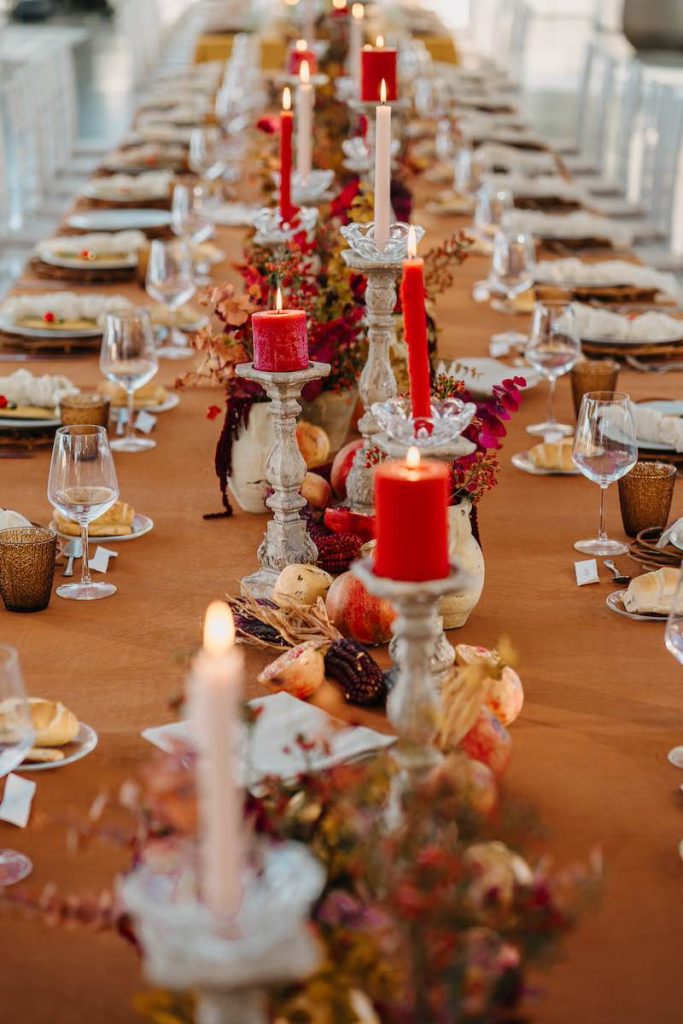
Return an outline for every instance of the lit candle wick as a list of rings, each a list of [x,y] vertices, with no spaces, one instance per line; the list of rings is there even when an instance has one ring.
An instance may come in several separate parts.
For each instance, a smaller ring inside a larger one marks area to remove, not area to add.
[[[387,89],[386,80],[382,78],[380,86],[380,103],[384,106],[387,102]]]
[[[376,37],[375,45],[377,49],[383,49],[385,45],[385,38],[381,34]]]
[[[420,453],[418,448],[412,445],[408,450],[406,457],[406,464],[409,469],[417,469],[420,465]]]
[[[279,315],[283,310],[283,301],[281,289],[279,285],[276,292],[276,311]]]
[[[204,622],[203,639],[204,650],[211,655],[224,655],[231,649],[235,641],[235,628],[232,613],[228,605],[221,601],[214,601],[208,606]]]
[[[407,254],[409,259],[415,259],[417,252],[417,242],[416,231],[414,225],[410,225],[407,238]]]
[[[302,60],[300,68],[300,83],[306,85],[310,84],[310,66],[308,60]]]
[[[307,49],[307,41],[303,39],[298,39],[295,44],[297,51],[301,52],[305,52]]]
[[[291,98],[291,89],[287,86],[283,88],[282,103],[282,109],[285,111],[290,111],[292,103]]]

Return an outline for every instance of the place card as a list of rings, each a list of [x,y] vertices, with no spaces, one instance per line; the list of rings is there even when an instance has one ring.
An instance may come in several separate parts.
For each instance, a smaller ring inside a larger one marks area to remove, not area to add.
[[[97,546],[94,556],[88,560],[88,564],[90,569],[97,572],[106,573],[108,568],[109,559],[113,557],[118,557],[118,552],[105,548],[101,546]]]
[[[142,409],[138,414],[135,420],[135,426],[138,431],[149,435],[155,428],[157,421],[157,417]]]
[[[0,820],[13,824],[21,828],[25,828],[29,820],[32,802],[36,787],[36,783],[11,772],[6,779],[3,798],[0,804]]]
[[[574,562],[576,581],[578,586],[599,582],[597,563],[596,559],[589,559]]]

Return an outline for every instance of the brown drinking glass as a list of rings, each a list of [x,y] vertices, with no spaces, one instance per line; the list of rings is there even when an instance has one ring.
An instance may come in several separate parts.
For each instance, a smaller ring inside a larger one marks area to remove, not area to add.
[[[60,403],[60,412],[62,424],[66,426],[85,424],[90,424],[107,428],[109,423],[110,405],[109,399],[95,394],[78,394],[71,396],[65,396]]]
[[[0,531],[0,593],[8,611],[31,612],[44,610],[49,605],[54,574],[57,539],[56,533],[50,529],[39,527],[15,527]]]
[[[671,505],[676,474],[676,465],[654,461],[638,461],[630,473],[618,480],[619,496],[624,530],[628,536],[635,537],[640,531],[649,527],[659,527],[663,529],[667,523]]]
[[[615,360],[599,360],[583,359],[574,365],[570,373],[572,393],[576,416],[578,417],[584,394],[595,391],[616,391],[620,367]]]

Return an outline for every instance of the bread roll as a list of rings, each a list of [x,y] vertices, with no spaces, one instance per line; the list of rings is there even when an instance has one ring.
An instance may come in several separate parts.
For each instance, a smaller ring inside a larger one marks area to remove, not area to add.
[[[632,580],[622,598],[624,606],[628,612],[641,614],[652,613],[668,614],[671,608],[680,573],[678,569],[666,566],[654,571],[645,573]]]
[[[24,758],[24,763],[56,763],[64,760],[66,756],[62,750],[47,747],[43,748],[34,748],[29,749]]]
[[[111,508],[89,524],[89,533],[90,537],[105,536],[127,536],[133,532],[133,522],[135,514],[134,508],[126,502],[117,501]],[[71,536],[80,536],[80,525],[72,520],[67,519],[55,511],[54,519],[60,532]]]
[[[134,407],[143,407],[153,405],[161,405],[168,397],[168,391],[164,386],[155,381],[150,381],[134,393]],[[111,404],[115,407],[123,407],[127,405],[127,394],[122,386],[112,381],[102,381],[98,388],[100,394],[110,399]]]
[[[75,715],[60,702],[47,700],[40,698],[27,698],[35,734],[33,747],[60,747],[72,742],[77,736],[79,729],[79,723]],[[16,727],[16,710],[19,702],[13,697],[0,703],[0,730],[4,727]]]
[[[528,453],[529,459],[536,467],[552,471],[567,472],[575,472],[575,467],[571,456],[573,444],[573,438],[568,438],[558,442],[543,442],[532,447]]]

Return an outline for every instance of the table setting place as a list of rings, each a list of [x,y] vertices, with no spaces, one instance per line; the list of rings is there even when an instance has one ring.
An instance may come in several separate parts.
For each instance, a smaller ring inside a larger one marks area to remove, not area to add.
[[[676,479],[683,462],[683,309],[678,278],[637,261],[629,222],[595,212],[588,189],[523,114],[510,74],[476,52],[461,59],[459,39],[422,5],[293,0],[223,2],[179,18],[183,46],[138,84],[131,126],[86,181],[55,234],[39,241],[0,309],[0,623],[0,905],[9,921],[23,914],[10,981],[19,1019],[40,1020],[40,993],[20,992],[13,975],[44,932],[59,936],[55,975],[75,978],[61,1022],[200,1024],[500,1024],[503,1020],[626,1021],[644,943],[658,949],[649,984],[673,991],[679,980],[673,886],[683,865],[680,805],[680,670],[683,659],[683,505]],[[67,965],[86,926],[97,977],[79,977]],[[591,996],[580,1002],[592,973],[617,1006]],[[648,880],[640,900],[633,862]]]

